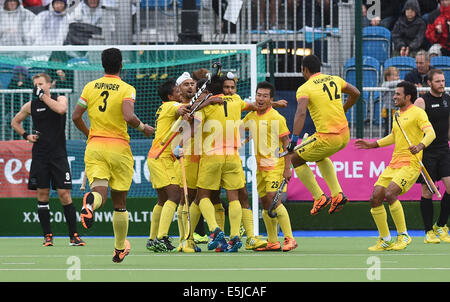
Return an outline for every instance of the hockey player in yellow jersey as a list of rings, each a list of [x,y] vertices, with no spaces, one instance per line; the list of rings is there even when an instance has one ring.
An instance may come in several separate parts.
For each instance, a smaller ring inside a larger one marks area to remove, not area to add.
[[[285,149],[289,143],[289,130],[286,124],[286,119],[270,105],[275,93],[275,89],[271,83],[265,81],[258,83],[255,96],[257,110],[247,114],[243,120],[243,127],[248,128],[254,144],[255,154],[257,166],[257,171],[256,176],[258,193],[263,209],[262,215],[266,228],[268,236],[268,243],[264,246],[254,249],[257,251],[289,251],[296,248],[297,244],[293,236],[289,215],[283,204],[279,200],[275,211],[277,216],[274,218],[269,217],[268,212],[270,206],[282,182],[283,178],[289,181],[292,175],[291,168],[290,157],[278,158],[275,154],[276,148]],[[282,249],[278,238],[278,223],[285,237]]]
[[[411,142],[411,147],[406,139],[396,121],[394,119],[392,131],[388,136],[376,141],[370,141],[359,139],[355,141],[356,148],[367,149],[382,147],[395,144],[392,159],[386,169],[382,172],[374,186],[373,192],[370,198],[371,209],[370,211],[379,232],[379,238],[374,246],[369,247],[369,251],[401,250],[406,248],[412,238],[408,236],[404,212],[398,196],[407,192],[416,181],[420,173],[420,162],[422,155],[422,150],[430,144],[436,138],[435,133],[425,111],[418,107],[413,105],[414,101],[417,97],[417,90],[414,84],[403,81],[398,84],[394,96],[395,105],[400,108],[398,121]],[[391,238],[387,221],[387,213],[383,203],[386,199],[388,203],[390,212],[397,230],[397,242]]]
[[[175,248],[171,243],[168,233],[175,211],[180,203],[181,193],[179,185],[180,180],[179,176],[181,172],[177,160],[172,154],[171,148],[167,148],[157,157],[162,148],[161,141],[171,129],[173,124],[179,116],[189,112],[186,105],[180,103],[179,91],[175,80],[170,79],[163,83],[158,89],[158,93],[162,103],[156,112],[156,129],[155,136],[148,154],[147,165],[149,169],[151,182],[158,195],[158,202],[154,207],[152,213],[152,219],[150,227],[150,235],[146,245],[147,249],[157,252],[164,252],[173,250]],[[179,225],[179,232],[180,240],[184,239],[184,227],[182,222]],[[178,208],[178,218],[180,222],[182,221],[182,204]]]
[[[311,193],[315,201],[310,215],[316,215],[322,209],[331,203],[329,213],[331,214],[341,210],[347,200],[339,183],[334,166],[329,157],[342,149],[348,144],[350,137],[348,123],[345,114],[358,100],[360,93],[356,88],[339,77],[320,73],[321,61],[314,55],[310,55],[303,58],[302,65],[302,72],[306,82],[298,88],[296,93],[297,107],[290,144],[286,147],[291,154],[291,161],[297,176]],[[307,110],[309,110],[316,131],[310,138],[315,137],[316,141],[293,153],[295,147],[304,125]],[[315,162],[331,192],[331,198],[324,194],[317,182],[312,171],[305,162]],[[342,93],[349,94],[344,105]]]
[[[108,187],[110,187],[114,210],[113,219],[113,226],[115,241],[115,246],[113,262],[122,262],[124,258],[130,252],[130,245],[126,238],[128,231],[128,221],[129,217],[126,207],[127,194],[132,182],[134,160],[129,143],[130,138],[127,132],[128,125],[140,131],[147,137],[153,135],[154,129],[150,126],[141,122],[139,118],[134,114],[134,105],[136,97],[136,89],[119,78],[122,67],[122,55],[120,50],[116,48],[110,48],[103,51],[101,57],[105,75],[100,78],[86,84],[74,111],[72,119],[78,129],[88,137],[85,155],[85,169],[91,191],[85,194],[83,200],[83,206],[81,210],[81,219],[83,226],[87,229],[91,227],[94,221],[93,212],[106,202],[108,194]],[[85,111],[89,112],[90,128],[87,127],[82,118]]]

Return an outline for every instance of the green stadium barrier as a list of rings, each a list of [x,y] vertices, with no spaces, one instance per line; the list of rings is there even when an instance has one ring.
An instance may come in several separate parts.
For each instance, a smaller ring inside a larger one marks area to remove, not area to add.
[[[285,205],[289,213],[293,230],[356,230],[360,229],[375,230],[375,225],[369,211],[370,207],[368,202],[355,202],[348,203],[341,212],[332,215],[328,214],[327,209],[314,216],[309,215],[313,202],[287,202]],[[2,219],[0,230],[0,236],[41,236],[42,234],[37,214],[37,203],[35,199],[27,198],[5,198],[0,200],[0,212],[5,214]],[[156,198],[128,198],[127,207],[130,214],[129,229],[129,236],[149,236],[151,212],[156,202]],[[79,234],[83,236],[112,236],[113,232],[112,225],[112,216],[113,212],[112,201],[108,200],[104,208],[98,210],[94,213],[95,221],[94,226],[89,230],[85,230],[79,222],[78,226]],[[57,198],[50,198],[50,207],[52,222],[52,231],[55,236],[66,236],[68,232],[61,204]],[[415,201],[402,202],[404,210],[408,229],[423,229],[419,202]],[[168,235],[175,236],[179,235],[175,216]],[[82,202],[81,198],[74,198],[73,202],[77,210],[81,209]],[[261,234],[266,232],[260,212],[259,229]],[[435,216],[439,214],[440,202],[434,202]],[[395,229],[392,219],[388,213],[388,222],[391,229]],[[226,220],[225,230],[227,234],[230,228]],[[78,221],[80,221],[79,213],[77,213]],[[207,226],[205,222],[205,230]]]

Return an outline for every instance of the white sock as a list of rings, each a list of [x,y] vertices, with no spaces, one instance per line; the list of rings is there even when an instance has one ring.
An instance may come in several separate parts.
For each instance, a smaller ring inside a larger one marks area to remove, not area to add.
[[[391,241],[391,236],[386,236],[388,237],[382,237],[383,240],[387,242]]]

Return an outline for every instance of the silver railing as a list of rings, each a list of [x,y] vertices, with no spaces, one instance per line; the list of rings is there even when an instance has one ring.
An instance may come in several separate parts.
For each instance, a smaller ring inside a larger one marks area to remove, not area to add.
[[[368,98],[361,98],[363,109],[363,118],[364,124],[363,133],[363,137],[368,139],[377,138],[381,138],[385,136],[385,131],[390,134],[392,127],[392,112],[398,108],[393,105],[393,96],[396,88],[374,87],[364,87],[362,92],[368,92]],[[356,105],[354,105],[347,114],[347,118],[349,121],[351,138],[356,138]],[[429,91],[430,87],[417,87],[418,97],[425,92]],[[391,100],[384,103],[382,99],[384,93],[391,93],[391,96],[385,95]],[[384,121],[383,108],[385,108],[386,115],[388,118]],[[450,91],[450,87],[446,87],[445,90],[448,94]],[[391,115],[389,118],[389,111]]]
[[[14,140],[17,136],[10,124],[13,118],[20,110],[25,103],[32,100],[32,89],[0,89],[0,115],[1,119],[0,124],[0,140]],[[71,116],[72,112],[72,107],[69,102],[67,113],[66,126],[66,137],[69,138],[70,129],[72,128]],[[72,93],[72,89],[51,89],[51,93],[59,94],[66,96],[69,100]],[[33,126],[31,116],[22,124],[27,132],[31,133]]]
[[[269,39],[274,41],[274,52],[276,61],[274,73],[278,77],[296,77],[301,76],[300,64],[302,56],[314,53],[320,57],[324,63],[324,72],[341,75],[343,70],[344,60],[352,56],[354,33],[354,0],[243,0],[241,7],[230,8],[224,4],[234,2],[230,0],[197,0],[198,24],[198,32],[201,36],[201,44],[254,44]],[[138,44],[146,44],[167,45],[180,43],[179,35],[182,31],[181,24],[181,1],[171,0],[134,0],[137,6],[133,43]],[[233,12],[237,17],[234,23],[227,21],[232,19]],[[268,48],[262,51],[267,52]]]

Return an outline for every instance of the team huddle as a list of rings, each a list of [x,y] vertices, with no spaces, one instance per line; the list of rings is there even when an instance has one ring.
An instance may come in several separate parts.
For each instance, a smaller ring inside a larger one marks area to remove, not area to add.
[[[153,209],[147,249],[157,252],[175,251],[194,254],[201,251],[194,241],[194,229],[205,220],[210,234],[206,249],[218,252],[237,252],[243,245],[241,227],[247,236],[245,249],[257,251],[290,251],[299,247],[293,235],[288,211],[281,201],[279,192],[286,192],[285,184],[291,179],[293,168],[298,178],[310,192],[314,201],[310,214],[315,215],[329,205],[328,214],[340,212],[348,201],[340,185],[330,156],[343,149],[350,141],[349,125],[345,114],[357,101],[360,95],[359,90],[339,77],[320,73],[320,59],[313,55],[303,57],[302,72],[306,82],[297,89],[297,109],[291,133],[283,116],[274,108],[286,106],[286,100],[274,101],[275,89],[271,83],[263,81],[257,84],[254,103],[244,102],[236,92],[236,80],[233,76],[221,74],[220,64],[216,64],[211,72],[196,81],[189,72],[184,72],[175,80],[168,80],[159,87],[158,93],[162,103],[156,112],[156,123],[154,128],[142,122],[134,113],[135,89],[121,80],[122,58],[120,50],[113,48],[102,51],[102,62],[106,76],[88,83],[84,88],[72,117],[77,128],[88,138],[85,154],[85,169],[91,191],[84,195],[80,218],[86,230],[92,227],[94,220],[93,212],[103,206],[107,199],[109,187],[114,207],[113,226],[115,239],[113,261],[120,262],[130,253],[126,199],[133,177],[133,160],[127,130],[128,125],[142,132],[145,137],[154,136],[147,160],[152,186],[157,190],[158,200]],[[396,88],[394,99],[398,108],[392,133],[377,141],[356,140],[355,144],[358,148],[367,149],[395,144],[392,160],[375,184],[370,201],[372,216],[381,235],[375,245],[368,248],[372,251],[403,250],[411,241],[406,228],[405,216],[398,196],[408,191],[422,173],[422,179],[427,185],[423,191],[425,196],[439,194],[431,184],[442,178],[447,190],[441,201],[449,204],[450,176],[448,142],[440,158],[433,160],[447,162],[430,170],[431,178],[423,173],[422,152],[435,141],[436,133],[428,118],[422,98],[414,105],[418,91],[412,83],[402,82]],[[267,233],[267,241],[254,234],[253,212],[249,204],[245,177],[238,149],[248,142],[253,144],[257,167],[256,175],[258,196],[263,209],[262,215]],[[427,235],[437,234],[443,241],[449,240],[447,224],[449,205],[441,212],[442,218],[427,231]],[[315,162],[330,191],[330,196],[324,193],[306,162]],[[12,127],[30,141],[37,141],[35,135],[26,134],[20,124],[31,110],[25,107]],[[383,204],[386,199],[397,230],[397,241],[391,238],[387,222],[387,214]],[[299,144],[308,110],[317,131],[309,137],[305,135]],[[179,240],[178,246],[173,245],[168,233],[175,213],[177,213]],[[48,246],[52,244],[51,232],[48,225],[43,232]],[[435,80],[442,84],[443,74],[438,72],[431,76],[431,83]],[[40,96],[36,93],[39,102],[49,102],[43,94],[50,94],[46,87]],[[87,111],[91,123],[88,129],[81,116]],[[446,110],[442,118],[448,118],[448,103],[445,99],[440,106]],[[85,245],[73,229],[71,237],[77,236],[74,245]],[[285,238],[281,244],[278,237],[278,225]],[[226,212],[228,213],[229,233],[225,233]],[[226,191],[227,203],[222,202],[221,189]],[[445,129],[439,132],[441,137],[448,133],[448,121]],[[48,188],[48,181],[37,188]]]

